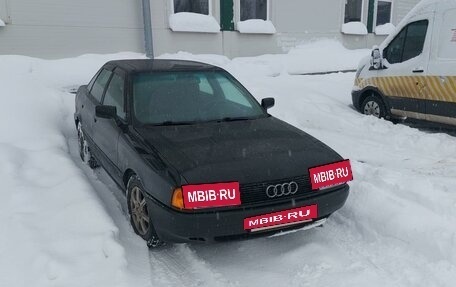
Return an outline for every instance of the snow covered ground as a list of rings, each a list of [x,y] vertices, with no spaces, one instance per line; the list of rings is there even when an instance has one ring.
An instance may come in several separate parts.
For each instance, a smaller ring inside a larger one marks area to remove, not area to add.
[[[352,162],[355,180],[351,184],[351,193],[345,206],[330,218],[324,227],[275,237],[210,245],[179,244],[160,251],[148,251],[144,244],[133,232],[124,213],[125,205],[123,195],[102,169],[94,171],[80,163],[73,121],[74,95],[68,92],[68,88],[87,83],[98,68],[109,59],[144,57],[138,54],[90,55],[69,59],[49,61],[17,56],[0,56],[0,177],[2,181],[0,211],[0,286],[293,286],[454,286],[456,277],[456,138],[443,133],[430,133],[361,115],[352,109],[350,93],[355,73],[342,73],[314,76],[299,76],[297,70],[308,72],[355,68],[360,58],[368,54],[368,50],[348,51],[331,42],[301,46],[287,55],[268,55],[230,60],[222,56],[181,54],[162,56],[195,59],[223,66],[240,79],[258,99],[271,96],[276,98],[276,105],[270,113],[295,125],[322,140]]]

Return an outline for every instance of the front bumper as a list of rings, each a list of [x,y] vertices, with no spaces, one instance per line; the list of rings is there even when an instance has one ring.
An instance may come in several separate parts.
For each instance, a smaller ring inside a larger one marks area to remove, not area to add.
[[[325,218],[343,206],[349,194],[349,186],[345,185],[337,189],[326,192],[319,192],[317,190],[313,196],[300,199],[288,200],[284,202],[266,206],[238,208],[230,210],[203,212],[180,212],[160,204],[151,199],[148,201],[149,212],[152,216],[154,226],[158,236],[164,241],[177,243],[188,242],[210,242],[270,235],[279,231],[299,228],[313,223],[308,222],[271,230],[252,232],[244,230],[243,223],[244,218],[305,206],[316,204],[318,205],[318,218],[315,220]]]

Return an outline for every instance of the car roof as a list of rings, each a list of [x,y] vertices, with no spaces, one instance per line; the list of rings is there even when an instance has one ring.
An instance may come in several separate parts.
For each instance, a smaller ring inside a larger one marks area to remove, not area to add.
[[[144,72],[165,71],[195,71],[218,70],[224,70],[220,68],[209,64],[193,61],[182,60],[164,59],[129,59],[127,60],[118,60],[110,61],[105,64],[105,67],[119,67],[128,73]]]

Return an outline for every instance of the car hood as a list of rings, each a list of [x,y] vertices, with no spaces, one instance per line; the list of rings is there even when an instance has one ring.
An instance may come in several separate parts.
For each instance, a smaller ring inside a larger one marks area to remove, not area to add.
[[[308,168],[323,164],[341,160],[339,155],[323,143],[304,132],[286,123],[271,116],[266,118],[252,120],[229,122],[214,122],[191,125],[169,126],[158,126],[136,129],[148,145],[152,146],[162,157],[180,173],[188,183],[199,183],[237,181],[244,183],[260,182],[308,174]]]

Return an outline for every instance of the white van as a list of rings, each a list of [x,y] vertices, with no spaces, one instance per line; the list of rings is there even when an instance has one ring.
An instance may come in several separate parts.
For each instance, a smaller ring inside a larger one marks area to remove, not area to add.
[[[401,118],[411,118],[445,124],[456,125],[456,0],[426,0],[419,3],[404,19],[397,27],[396,31],[392,34],[378,47],[374,47],[371,56],[361,61],[356,76],[355,83],[352,93],[353,104],[356,109],[365,114],[388,119]]]

